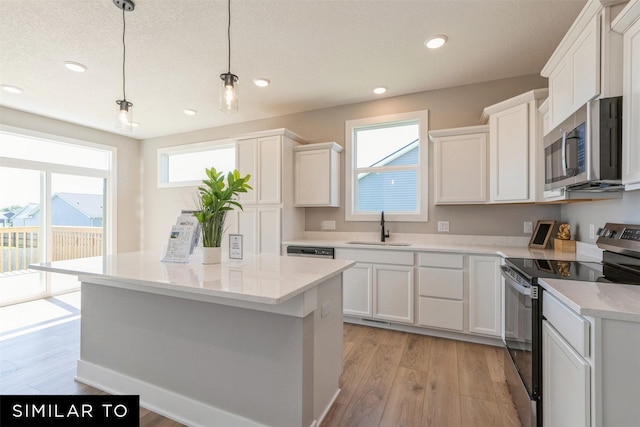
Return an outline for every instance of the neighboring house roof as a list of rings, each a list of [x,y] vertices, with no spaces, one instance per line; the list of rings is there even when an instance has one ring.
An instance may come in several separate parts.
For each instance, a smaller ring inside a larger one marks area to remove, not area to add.
[[[411,142],[400,148],[394,152],[374,163],[369,167],[375,167],[384,166],[388,164],[401,157],[419,145],[419,139],[416,139]]]
[[[15,220],[26,219],[32,217],[39,209],[39,204],[35,203],[29,203],[20,211],[13,217],[14,222]]]
[[[66,202],[89,218],[103,218],[103,196],[94,194],[68,193],[56,193],[53,198],[57,197]]]

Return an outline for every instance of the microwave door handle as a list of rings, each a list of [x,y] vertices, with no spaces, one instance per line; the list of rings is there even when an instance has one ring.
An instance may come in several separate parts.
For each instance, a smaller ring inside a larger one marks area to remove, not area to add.
[[[567,144],[567,135],[565,131],[562,136],[562,165],[563,171],[562,176],[565,177],[567,176],[567,158],[566,154]]]

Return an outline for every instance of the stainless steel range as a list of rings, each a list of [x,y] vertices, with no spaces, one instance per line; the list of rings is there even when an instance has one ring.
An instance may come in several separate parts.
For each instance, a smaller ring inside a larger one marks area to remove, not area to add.
[[[505,280],[504,311],[505,372],[510,390],[522,422],[523,426],[542,426],[542,365],[542,287],[537,280],[542,278],[563,279],[588,282],[606,282],[633,285],[640,285],[640,225],[608,223],[598,231],[597,246],[604,249],[602,262],[588,262],[516,258],[507,258],[502,269]]]

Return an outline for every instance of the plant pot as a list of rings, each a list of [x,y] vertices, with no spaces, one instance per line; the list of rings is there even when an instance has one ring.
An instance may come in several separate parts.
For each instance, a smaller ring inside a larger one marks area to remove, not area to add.
[[[201,264],[217,264],[221,263],[221,247],[203,247],[201,253]]]

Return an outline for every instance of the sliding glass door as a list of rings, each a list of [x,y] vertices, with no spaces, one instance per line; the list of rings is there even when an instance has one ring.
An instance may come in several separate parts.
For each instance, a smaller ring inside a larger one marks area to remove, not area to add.
[[[114,151],[0,132],[1,143],[0,148],[0,306],[26,301],[71,291],[80,288],[76,277],[40,272],[28,268],[33,263],[99,256],[105,254],[109,237],[108,204],[112,165],[111,160]]]

